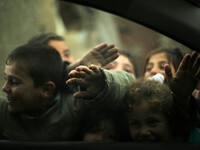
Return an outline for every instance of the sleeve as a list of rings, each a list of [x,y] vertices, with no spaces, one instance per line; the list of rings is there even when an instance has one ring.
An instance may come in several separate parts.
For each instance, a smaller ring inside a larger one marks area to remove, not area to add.
[[[189,108],[188,112],[185,112],[182,108],[181,110],[181,106],[180,108],[179,106],[176,102],[177,108],[178,108],[180,112],[183,116],[187,122],[189,128],[192,128],[196,126],[200,123],[199,120],[200,122],[200,105],[199,101],[198,101],[192,96],[191,95],[189,102]]]
[[[188,104],[190,104],[189,109],[188,116],[187,114],[189,121],[190,119],[191,124],[191,126],[190,124],[191,128],[198,126],[199,128],[200,124],[200,102],[197,100],[191,95],[190,99],[190,103]]]
[[[186,132],[185,133],[186,136],[193,128],[194,128],[200,125],[200,104],[192,95],[189,100],[189,109],[190,110],[186,111],[182,108],[181,108],[179,103],[176,101],[174,97],[173,96],[175,104],[176,115],[179,116],[179,117],[177,124],[181,125],[178,127],[180,128],[182,133]]]
[[[189,143],[200,143],[200,129],[198,128],[193,128],[190,132],[190,134],[188,140]]]
[[[105,79],[106,87],[102,92],[98,94],[94,100],[96,105],[96,106],[101,107],[99,106],[108,107],[113,109],[117,109],[120,108],[123,103],[123,101],[122,100],[125,95],[129,85],[136,80],[135,76],[134,76],[131,74],[124,71],[112,71],[100,68],[104,75],[105,75]]]
[[[6,100],[6,98],[1,96],[0,97],[0,140],[3,136],[3,134],[5,123],[5,117],[6,113],[5,115],[7,109]]]

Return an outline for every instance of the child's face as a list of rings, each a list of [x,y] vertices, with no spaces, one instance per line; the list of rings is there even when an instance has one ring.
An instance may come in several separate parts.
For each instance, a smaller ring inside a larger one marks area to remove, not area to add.
[[[98,141],[107,142],[112,142],[117,140],[117,136],[115,131],[114,128],[114,123],[110,120],[104,119],[106,120],[102,120],[100,127],[102,129],[99,129],[99,132],[95,133],[88,132],[86,133],[85,134],[83,138],[83,141],[92,142]]]
[[[169,64],[169,60],[168,60],[166,55],[163,51],[162,53],[157,53],[151,56],[147,65],[145,69],[146,71],[145,70],[145,75],[143,76],[148,77],[149,77],[154,75],[158,73],[165,75],[163,74],[165,74],[164,67],[165,64]],[[174,66],[171,63],[170,66],[172,70],[172,74],[176,73],[175,72]]]
[[[65,41],[52,40],[47,44],[55,48],[60,54],[63,61],[67,61],[71,63],[74,61],[70,53],[70,50],[68,49],[66,44]]]
[[[134,68],[134,67],[130,61],[126,56],[122,55],[120,55],[116,60],[110,63],[103,68],[114,71],[125,71],[134,75],[135,75]]]
[[[5,68],[5,78],[6,80],[2,88],[5,93],[6,93],[8,106],[8,110],[13,113],[25,111],[30,111],[34,110],[41,109],[41,106],[43,106],[42,101],[40,98],[42,92],[42,88],[40,87],[35,88],[33,79],[27,74],[23,66],[19,65],[16,64],[18,63],[11,63],[10,65],[6,65]]]
[[[129,114],[128,123],[129,121],[129,128],[132,140],[134,141],[132,142],[168,142],[170,141],[172,137],[170,133],[171,133],[168,124],[167,120],[165,116],[159,112],[158,113],[152,112],[148,106],[149,105],[145,102],[142,102],[142,103],[135,105],[134,105],[132,110]]]

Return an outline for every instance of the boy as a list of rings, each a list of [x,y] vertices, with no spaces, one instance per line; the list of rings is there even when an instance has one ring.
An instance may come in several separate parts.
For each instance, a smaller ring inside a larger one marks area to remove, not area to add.
[[[130,74],[123,72],[114,73],[116,72],[107,71],[95,66],[83,69],[86,73],[82,71],[83,66],[79,71],[79,66],[76,70],[78,74],[73,71],[68,75],[73,76],[84,77],[77,82],[84,91],[80,91],[74,95],[76,99],[70,91],[65,91],[61,90],[61,79],[63,71],[62,70],[62,61],[60,55],[54,48],[43,45],[24,45],[17,48],[11,52],[6,60],[5,71],[5,83],[2,89],[6,93],[7,98],[0,101],[0,139],[19,140],[76,140],[78,137],[78,133],[81,123],[81,119],[84,114],[89,112],[90,108],[97,108],[110,106],[115,107],[110,97],[119,100],[123,97],[124,91],[130,82],[134,81],[135,78]],[[74,83],[72,78],[66,84]],[[121,105],[117,102],[115,102],[117,108]],[[80,99],[84,97],[88,99]]]

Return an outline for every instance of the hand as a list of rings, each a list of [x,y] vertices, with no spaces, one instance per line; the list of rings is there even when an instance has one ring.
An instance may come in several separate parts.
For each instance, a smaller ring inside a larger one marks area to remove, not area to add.
[[[119,57],[118,49],[116,48],[114,48],[114,44],[107,45],[106,43],[101,43],[103,44],[98,45],[92,49],[87,52],[80,61],[80,64],[83,65],[87,66],[93,64],[100,66],[104,66],[111,62],[117,58]]]
[[[200,90],[199,89],[195,89],[192,94],[195,98],[197,100],[200,102]]]
[[[198,57],[198,53],[197,52],[193,52],[190,56],[190,54],[186,54],[180,64],[174,76],[172,76],[171,69],[169,65],[165,65],[165,71],[167,84],[168,84],[176,99],[185,106],[189,105],[187,100],[188,100],[193,91],[196,87],[200,78],[200,57]],[[186,100],[185,102],[183,101]]]
[[[98,67],[94,65],[90,65],[89,67],[85,66],[80,66],[76,68],[77,69],[71,71],[68,75],[71,78],[65,83],[68,84],[72,84],[80,86],[81,91],[74,93],[74,97],[77,98],[92,99],[94,98],[104,89],[105,85],[105,78],[103,74]]]

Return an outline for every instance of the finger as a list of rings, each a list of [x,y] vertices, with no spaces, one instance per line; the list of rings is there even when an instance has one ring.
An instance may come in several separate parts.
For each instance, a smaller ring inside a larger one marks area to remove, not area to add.
[[[192,69],[194,74],[196,74],[196,73],[200,68],[200,58],[199,56],[194,64]]]
[[[164,67],[165,71],[165,76],[167,81],[168,81],[172,79],[172,75],[171,68],[169,65],[170,64],[166,64]]]
[[[119,53],[117,53],[111,56],[106,59],[106,64],[103,64],[104,67],[106,65],[113,61],[119,57]]]
[[[78,85],[85,88],[86,86],[86,84],[83,79],[76,78],[72,78],[66,81],[67,86],[68,85]]]
[[[83,71],[76,71],[71,73],[70,73],[67,75],[71,78],[73,77],[76,78],[84,78],[88,75]]]
[[[195,76],[196,76],[197,80],[200,80],[200,68],[199,68]]]
[[[73,70],[69,72],[68,75],[70,77],[72,77],[76,75],[74,74],[78,71],[75,70]]]
[[[86,66],[80,66],[75,69],[78,71],[83,71],[87,74],[89,75],[93,74],[92,70],[91,70]]]
[[[99,50],[100,53],[103,54],[107,52],[109,50],[115,47],[115,45],[113,44],[111,44],[106,47]]]
[[[93,65],[91,65],[88,67],[96,73],[99,73],[100,71],[98,66],[97,68],[97,66],[92,64]]]
[[[188,67],[191,68],[192,68],[194,64],[197,57],[198,57],[198,53],[197,52],[193,52],[190,57],[190,59],[188,63]]]
[[[119,52],[118,48],[114,48],[109,50],[105,53],[104,53],[103,57],[106,58],[111,56],[114,55],[114,54]]]
[[[102,43],[93,48],[93,50],[98,51],[99,51],[104,48],[108,46],[107,45],[106,43]]]
[[[90,93],[86,91],[80,91],[73,94],[75,95],[72,95],[76,98],[90,99],[92,97]]]
[[[182,60],[177,70],[177,73],[179,70],[183,70],[187,69],[188,63],[190,59],[190,55],[188,54],[186,54]]]

